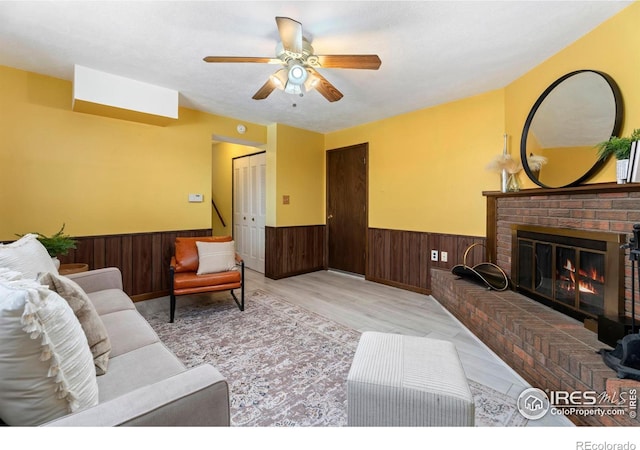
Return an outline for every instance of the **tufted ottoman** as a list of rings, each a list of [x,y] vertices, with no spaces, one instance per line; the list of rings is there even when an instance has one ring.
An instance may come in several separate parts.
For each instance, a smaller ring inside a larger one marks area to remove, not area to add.
[[[455,346],[451,342],[427,338],[375,332],[364,332],[361,337],[347,379],[347,426],[474,426],[474,401]]]

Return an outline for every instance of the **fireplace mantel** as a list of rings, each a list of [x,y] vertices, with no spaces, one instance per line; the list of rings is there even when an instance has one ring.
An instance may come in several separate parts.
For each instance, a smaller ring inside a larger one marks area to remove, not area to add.
[[[536,197],[564,196],[573,195],[608,194],[640,192],[640,183],[633,183],[619,184],[615,183],[607,183],[587,184],[579,186],[559,188],[539,188],[523,189],[516,192],[484,191],[482,193],[487,199],[487,212],[486,233],[487,241],[486,245],[487,257],[492,261],[497,261],[497,248],[496,244],[497,230],[497,200],[501,198]]]
[[[507,197],[530,196],[545,196],[556,195],[579,194],[602,193],[625,192],[640,192],[640,183],[628,183],[624,184],[610,183],[598,183],[596,184],[587,184],[578,186],[559,188],[537,188],[525,189],[515,192],[487,191],[483,191],[483,195],[487,197]]]
[[[565,188],[548,189],[544,188],[524,189],[517,192],[507,192],[491,191],[483,192],[487,202],[486,239],[487,259],[499,265],[511,276],[511,265],[512,225],[534,225],[592,231],[614,232],[631,235],[634,223],[640,223],[640,183],[619,184],[615,183],[599,183]],[[627,262],[625,282],[627,306],[626,312],[629,317],[630,292],[630,263]]]

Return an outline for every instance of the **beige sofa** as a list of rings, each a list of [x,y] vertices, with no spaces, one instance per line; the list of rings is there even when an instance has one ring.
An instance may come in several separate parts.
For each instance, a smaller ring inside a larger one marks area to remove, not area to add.
[[[106,268],[69,275],[88,295],[107,329],[112,348],[106,374],[97,377],[99,400],[98,405],[59,418],[42,425],[50,426],[230,426],[228,383],[213,366],[207,364],[188,370],[181,362],[160,340],[150,325],[137,311],[132,301],[123,291],[121,272],[116,268]]]

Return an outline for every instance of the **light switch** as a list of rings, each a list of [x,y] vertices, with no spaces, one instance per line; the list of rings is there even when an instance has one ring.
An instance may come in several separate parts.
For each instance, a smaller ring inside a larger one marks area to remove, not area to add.
[[[189,202],[203,202],[203,194],[189,194]]]
[[[283,195],[283,204],[287,205],[290,204],[290,196],[288,195]]]

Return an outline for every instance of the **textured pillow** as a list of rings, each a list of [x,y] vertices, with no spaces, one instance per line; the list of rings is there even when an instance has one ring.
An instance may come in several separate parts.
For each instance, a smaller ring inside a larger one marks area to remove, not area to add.
[[[224,242],[205,242],[197,241],[196,244],[198,252],[199,263],[197,273],[199,275],[210,273],[229,271],[235,269],[235,246],[234,241]]]
[[[38,425],[81,409],[96,405],[98,401],[98,390],[93,360],[84,334],[78,321],[70,307],[63,298],[33,280],[17,279],[6,271],[0,275],[0,375],[0,419],[9,425],[22,426]]]
[[[106,373],[111,349],[111,343],[105,326],[88,296],[78,284],[69,278],[48,272],[39,274],[37,280],[40,284],[48,285],[49,289],[57,293],[67,301],[75,315],[78,319],[87,339],[89,347],[93,356],[97,376],[102,375]]]
[[[204,237],[178,237],[175,241],[175,272],[193,272],[198,270],[198,252],[196,242],[228,242],[234,239],[230,236],[208,236]]]
[[[38,273],[43,272],[47,272],[58,273],[51,257],[41,242],[37,240],[37,234],[27,234],[20,238],[20,239],[9,244],[0,244],[0,267],[11,269],[22,273],[24,278],[35,279]]]

